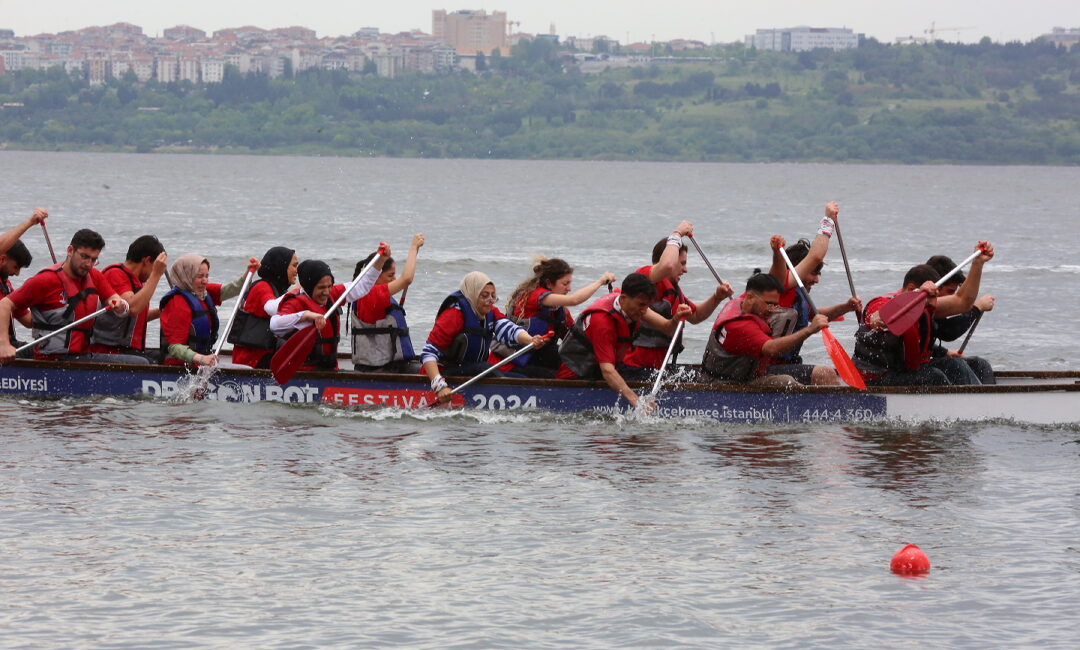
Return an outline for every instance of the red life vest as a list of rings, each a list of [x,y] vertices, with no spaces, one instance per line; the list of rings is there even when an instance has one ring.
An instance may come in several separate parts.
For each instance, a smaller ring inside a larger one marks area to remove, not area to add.
[[[864,323],[857,332],[853,358],[856,366],[866,379],[876,379],[887,371],[895,371],[899,372],[916,370],[924,364],[932,360],[932,349],[934,338],[934,308],[928,302],[915,325],[900,336],[893,335],[888,329],[869,329]],[[887,303],[902,293],[898,291],[872,299],[867,305],[865,313],[867,317],[877,312]]]
[[[33,337],[37,339],[100,309],[98,291],[91,281],[89,272],[80,282],[63,271],[63,261],[40,270],[38,274],[55,273],[60,281],[63,305],[52,309],[45,310],[31,306]],[[75,328],[68,330],[65,334],[52,337],[37,346],[35,352],[38,357],[49,357],[68,354],[83,354],[89,351],[90,335],[93,329],[94,321],[88,321]]]
[[[580,378],[600,377],[600,372],[592,342],[585,333],[585,324],[591,315],[601,312],[611,314],[616,326],[616,363],[620,363],[625,359],[638,324],[627,319],[625,315],[616,308],[615,304],[621,293],[615,292],[598,299],[583,311],[558,350],[563,363]]]
[[[327,323],[318,333],[318,337],[312,350],[301,369],[306,370],[334,370],[338,369],[337,358],[337,353],[340,336],[340,309],[335,311],[333,315],[327,318]],[[329,306],[320,305],[305,293],[287,293],[280,303],[282,307],[289,301],[298,301],[304,310],[326,315]],[[299,330],[295,330],[285,338],[295,335]]]
[[[766,333],[772,335],[772,330],[768,323],[758,316],[744,311],[743,304],[747,294],[743,293],[739,298],[731,300],[721,311],[714,323],[702,362],[702,368],[717,377],[739,381],[746,381],[762,373],[762,363],[769,361],[765,356],[742,355],[732,354],[724,348],[720,339],[720,330],[730,323],[737,320],[752,320]]]

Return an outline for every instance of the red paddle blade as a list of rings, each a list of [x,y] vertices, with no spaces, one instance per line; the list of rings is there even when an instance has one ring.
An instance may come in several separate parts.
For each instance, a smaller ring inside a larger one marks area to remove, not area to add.
[[[928,295],[920,290],[900,294],[887,302],[878,312],[890,332],[897,336],[901,335],[917,323],[923,311]]]
[[[842,345],[828,328],[824,328],[821,332],[826,349],[841,379],[849,386],[863,390],[867,388],[863,377]]]
[[[310,354],[315,344],[317,333],[315,326],[310,326],[298,331],[286,341],[284,345],[276,351],[271,361],[271,369],[275,380],[280,384],[285,384],[292,378]]]

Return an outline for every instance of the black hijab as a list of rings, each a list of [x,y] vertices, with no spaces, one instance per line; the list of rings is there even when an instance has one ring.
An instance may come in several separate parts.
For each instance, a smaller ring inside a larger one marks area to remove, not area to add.
[[[277,246],[267,250],[261,260],[261,265],[258,271],[259,277],[268,281],[274,288],[278,295],[285,293],[291,285],[288,279],[288,269],[295,253],[293,249],[281,246]]]
[[[305,292],[312,297],[315,288],[324,277],[329,276],[333,282],[333,275],[329,265],[320,260],[306,260],[301,262],[298,268],[298,277],[299,283]]]

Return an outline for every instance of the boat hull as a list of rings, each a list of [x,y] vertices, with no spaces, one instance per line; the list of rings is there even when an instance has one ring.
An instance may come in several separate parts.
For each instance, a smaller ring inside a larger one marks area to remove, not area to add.
[[[858,391],[850,388],[808,387],[792,390],[727,385],[683,384],[668,387],[660,396],[656,416],[664,418],[691,418],[735,423],[858,422],[894,421],[911,422],[1000,419],[1045,424],[1080,423],[1080,373],[1001,373],[1006,383],[997,386],[951,387],[931,391],[897,388]],[[293,380],[279,387],[268,371],[219,369],[206,386],[205,399],[233,402],[323,403],[347,407],[426,408],[433,397],[423,376],[357,373],[347,371],[298,373]],[[45,398],[107,396],[156,398],[180,401],[190,398],[193,376],[180,367],[18,361],[0,368],[0,394]],[[530,410],[615,415],[629,412],[629,406],[601,382],[550,380],[496,379],[473,385],[455,397],[455,405],[484,410]]]

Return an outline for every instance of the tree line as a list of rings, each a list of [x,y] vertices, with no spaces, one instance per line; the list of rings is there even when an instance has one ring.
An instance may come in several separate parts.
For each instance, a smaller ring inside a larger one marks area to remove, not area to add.
[[[0,140],[6,148],[146,151],[183,149],[380,156],[612,159],[635,160],[933,162],[997,164],[1080,164],[1080,46],[1070,51],[1045,42],[995,44],[986,39],[976,44],[888,45],[868,38],[855,50],[788,53],[759,51],[732,44],[707,51],[711,62],[673,60],[660,65],[612,67],[598,74],[586,74],[549,40],[523,41],[505,56],[498,52],[484,59],[478,72],[380,78],[370,69],[362,74],[315,69],[274,79],[229,68],[220,84],[138,82],[132,74],[94,86],[60,69],[19,71],[0,76]]]

